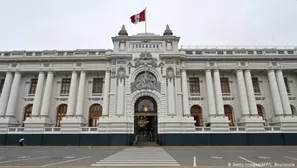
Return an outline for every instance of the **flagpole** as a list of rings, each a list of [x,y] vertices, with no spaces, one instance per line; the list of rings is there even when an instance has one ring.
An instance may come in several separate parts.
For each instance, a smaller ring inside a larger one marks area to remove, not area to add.
[[[147,33],[147,8],[145,6],[145,33]]]

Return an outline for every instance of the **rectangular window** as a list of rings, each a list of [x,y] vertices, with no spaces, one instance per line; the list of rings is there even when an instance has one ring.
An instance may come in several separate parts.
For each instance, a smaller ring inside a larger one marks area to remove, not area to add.
[[[29,94],[35,94],[36,90],[37,84],[38,79],[31,79],[30,87],[29,90]]]
[[[2,95],[2,92],[4,84],[5,79],[0,79],[0,92]]]
[[[294,54],[294,51],[287,51],[288,54]]]
[[[290,93],[290,89],[288,79],[287,77],[284,77],[285,86],[286,86],[287,93]]]
[[[259,82],[258,78],[254,77],[253,76],[252,81],[253,85],[254,93],[259,94],[260,93],[260,89]]]
[[[230,93],[230,89],[229,82],[228,78],[220,78],[221,83],[221,87],[222,93]]]
[[[102,93],[103,87],[103,78],[93,78],[93,84],[92,93],[95,94]]]
[[[192,77],[190,78],[189,79],[190,93],[200,93],[200,85],[199,78],[195,77]]]
[[[71,78],[63,78],[62,80],[61,89],[60,93],[63,94],[69,94],[71,81]]]
[[[229,54],[233,54],[233,52],[232,51],[228,51],[225,53]]]

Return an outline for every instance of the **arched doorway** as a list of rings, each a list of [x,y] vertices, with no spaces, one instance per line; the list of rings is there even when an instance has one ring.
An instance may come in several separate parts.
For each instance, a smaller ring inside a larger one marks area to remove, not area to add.
[[[151,97],[149,96],[144,96],[139,98],[138,98],[136,102],[135,101],[134,114],[134,132],[137,137],[137,141],[140,142],[157,142],[157,134],[158,132],[157,127],[158,129],[157,123],[158,125],[157,116],[157,104],[155,100]]]
[[[28,104],[27,106],[26,104],[24,111],[23,122],[22,127],[24,127],[24,122],[26,119],[26,118],[31,116],[32,112],[32,110],[33,104]]]
[[[66,116],[67,110],[67,106],[66,104],[63,104],[59,105],[57,109],[56,122],[56,127],[60,127],[61,125],[61,120]]]
[[[191,112],[191,116],[194,118],[195,122],[195,126],[198,127],[202,127],[203,125],[203,120],[201,107],[198,105],[193,105],[190,110]]]
[[[226,117],[227,115],[229,122],[230,120],[229,126],[232,127],[234,126],[234,122],[233,115],[232,107],[229,105],[224,105],[224,112]]]
[[[89,113],[89,118],[88,123],[89,127],[96,127],[97,125],[97,123],[98,119],[102,116],[102,106],[99,104],[94,104],[90,106]]]

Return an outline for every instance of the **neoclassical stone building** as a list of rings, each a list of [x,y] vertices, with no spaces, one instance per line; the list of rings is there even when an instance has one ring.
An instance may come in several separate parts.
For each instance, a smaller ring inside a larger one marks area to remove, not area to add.
[[[25,137],[28,145],[132,145],[141,142],[153,142],[163,145],[287,145],[296,144],[297,120],[297,49],[293,47],[262,47],[236,46],[220,47],[186,46],[178,47],[180,37],[174,36],[168,25],[162,35],[143,33],[130,36],[123,25],[117,36],[112,38],[114,46],[113,50],[98,49],[90,50],[81,49],[65,51],[48,50],[40,51],[0,51],[0,87],[1,91],[0,104],[0,144],[5,145],[17,144],[20,137]]]

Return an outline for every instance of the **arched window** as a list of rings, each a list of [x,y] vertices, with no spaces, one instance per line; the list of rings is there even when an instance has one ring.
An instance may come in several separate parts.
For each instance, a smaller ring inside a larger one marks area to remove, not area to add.
[[[98,104],[95,104],[91,105],[91,106],[89,110],[89,127],[96,127],[97,125],[97,120],[100,119],[98,118],[102,116],[102,106]]]
[[[292,113],[292,115],[297,115],[296,108],[295,109],[294,105],[290,105]]]
[[[230,121],[229,126],[233,127],[234,125],[233,115],[232,108],[230,105],[224,105],[224,110],[225,116],[227,116],[229,120]]]
[[[57,110],[56,123],[56,127],[60,127],[62,125],[60,123],[64,116],[65,118],[67,110],[67,105],[66,104],[62,104],[60,105],[59,106]]]
[[[27,117],[30,117],[32,113],[32,109],[33,105],[31,104],[29,104],[25,107],[24,112],[23,121],[25,121]],[[24,126],[24,125],[25,124],[21,125]]]
[[[195,125],[196,127],[200,127],[203,126],[203,120],[201,107],[197,105],[193,105],[191,108],[191,117],[192,115],[195,121]]]

